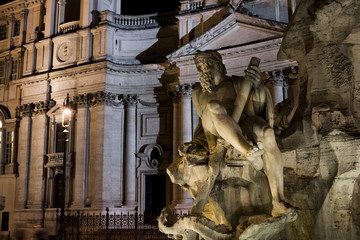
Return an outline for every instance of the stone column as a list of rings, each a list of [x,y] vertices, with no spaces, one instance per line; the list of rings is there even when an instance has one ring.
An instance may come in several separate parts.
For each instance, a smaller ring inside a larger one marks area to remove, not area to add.
[[[47,204],[49,207],[53,207],[54,203],[54,173],[54,169],[50,168],[47,168],[48,173],[47,174],[48,178],[47,187],[47,191],[46,200]]]
[[[275,0],[275,19],[276,21],[280,21],[280,7],[281,5],[280,0]]]
[[[28,208],[29,191],[30,171],[31,150],[32,128],[32,121],[31,108],[32,108],[31,104],[29,104],[25,106],[27,115],[28,122],[27,129],[27,137],[26,156],[26,164],[25,175],[24,202],[24,207],[25,209]]]
[[[55,0],[48,0],[50,1],[46,1],[46,21],[44,34],[46,38],[56,33],[56,23],[57,11],[56,13],[57,8],[57,4]]]
[[[192,131],[193,133],[192,124],[192,101],[191,97],[192,89],[191,85],[185,84],[177,86],[177,91],[180,97],[179,102],[177,109],[177,117],[174,111],[174,117],[178,118],[173,120],[177,125],[175,129],[178,129],[178,131],[174,132],[174,136],[177,136],[176,143],[177,143],[174,147],[173,151],[175,154],[174,159],[179,155],[177,150],[179,145],[186,142],[190,142],[192,139]],[[190,210],[192,206],[193,200],[187,192],[177,185],[176,185],[174,190],[176,191],[175,197],[174,201],[177,203],[173,205],[177,211],[177,212]]]
[[[273,80],[274,98],[274,105],[276,105],[278,103],[283,101],[284,99],[284,75],[283,75],[282,71],[274,71],[272,72],[273,76]]]
[[[89,173],[89,148],[90,142],[89,144],[90,132],[90,117],[88,101],[88,95],[84,95],[84,100],[83,119],[84,126],[83,131],[84,136],[83,137],[83,159],[82,180],[83,185],[82,190],[82,202],[85,207],[90,205],[90,201],[88,195],[88,189],[89,183],[88,185]]]
[[[74,206],[79,206],[86,207],[90,206],[89,191],[88,192],[89,180],[89,160],[90,138],[90,123],[89,100],[89,94],[83,94],[83,95],[76,96],[75,102],[76,101],[78,106],[76,119],[77,119],[75,128],[76,134],[77,149],[76,150],[76,159],[78,159],[76,168],[74,185],[75,191],[74,202]]]
[[[64,0],[58,0],[58,27],[57,25],[58,29],[58,32],[60,32],[59,25],[63,23],[65,16],[65,9],[66,1]]]
[[[30,170],[29,190],[28,204],[29,208],[41,208],[42,194],[44,175],[43,169],[44,165],[44,155],[46,132],[45,128],[46,120],[47,116],[45,115],[46,107],[44,106],[44,102],[38,102],[34,104],[35,106],[35,110],[32,115],[31,138]]]
[[[95,134],[90,137],[89,153],[89,157],[93,162],[89,164],[89,168],[95,168],[92,170],[94,173],[94,182],[93,184],[89,181],[88,189],[89,193],[93,187],[94,189],[94,194],[93,198],[92,207],[103,207],[103,191],[104,193],[103,184],[103,179],[108,176],[105,176],[103,171],[104,165],[104,130],[105,108],[105,97],[106,93],[103,91],[99,91],[94,94],[94,98],[96,103],[94,107],[91,108],[91,119],[90,134]],[[93,142],[91,145],[91,140]],[[90,152],[93,151],[93,154]],[[95,148],[94,150],[91,148]]]
[[[125,142],[124,151],[124,204],[123,208],[128,208],[126,209],[133,210],[137,206],[136,195],[136,162],[137,160],[135,154],[137,150],[136,145],[136,138],[137,140],[136,131],[136,122],[137,106],[137,95],[126,95],[125,121],[124,144]]]

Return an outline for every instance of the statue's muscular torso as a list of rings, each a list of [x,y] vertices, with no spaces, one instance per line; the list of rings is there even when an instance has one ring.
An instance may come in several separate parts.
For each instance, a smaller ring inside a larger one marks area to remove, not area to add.
[[[214,88],[212,93],[207,93],[209,92],[204,93],[201,86],[198,86],[193,89],[193,93],[192,95],[195,108],[199,116],[202,120],[204,130],[209,132],[217,136],[219,136],[216,130],[212,119],[209,114],[209,103],[213,103],[216,102],[220,105],[225,108],[226,114],[231,116],[234,108],[234,104],[236,97],[236,93],[232,82],[229,78],[228,80],[222,82]]]
[[[236,103],[237,94],[248,94],[242,92],[242,84],[249,84],[245,79],[237,77],[233,78],[228,77],[226,81],[221,82],[219,85],[214,88],[212,93],[203,93],[201,86],[197,86],[193,91],[193,100],[196,110],[202,121],[203,126],[206,131],[208,131],[217,136],[219,135],[216,130],[213,122],[209,114],[209,102],[216,102],[220,105],[225,108],[226,114],[231,116],[237,104]],[[245,118],[249,116],[259,116],[265,114],[266,102],[266,90],[264,86],[262,86],[257,89],[252,87],[249,93],[244,108],[242,112],[241,119]]]

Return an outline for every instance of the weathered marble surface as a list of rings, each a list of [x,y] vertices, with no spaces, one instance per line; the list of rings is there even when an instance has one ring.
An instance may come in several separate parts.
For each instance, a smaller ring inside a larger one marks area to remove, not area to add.
[[[360,238],[360,224],[358,211],[360,162],[359,158],[360,152],[359,143],[359,86],[360,81],[359,39],[360,2],[355,0],[345,0],[343,1],[300,1],[294,16],[287,29],[278,55],[280,59],[287,59],[296,60],[299,65],[299,73],[297,81],[299,88],[299,108],[295,118],[288,128],[278,137],[282,147],[285,170],[285,194],[290,203],[299,208],[299,219],[281,235],[281,239],[324,239],[335,240]]]

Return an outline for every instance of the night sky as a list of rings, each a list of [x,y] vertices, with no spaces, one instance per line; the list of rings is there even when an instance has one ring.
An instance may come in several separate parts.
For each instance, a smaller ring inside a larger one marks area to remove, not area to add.
[[[179,0],[122,0],[122,14],[125,15],[137,15],[153,13],[161,12],[174,11],[178,10],[179,6]],[[3,4],[10,2],[15,0],[0,0],[0,5]]]
[[[154,13],[159,12],[174,11],[178,10],[179,6],[179,0],[122,0],[122,8],[121,10],[123,15],[138,15],[143,14]]]

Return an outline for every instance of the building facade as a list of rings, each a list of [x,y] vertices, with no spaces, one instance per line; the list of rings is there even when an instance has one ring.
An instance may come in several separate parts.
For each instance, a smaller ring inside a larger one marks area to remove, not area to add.
[[[181,143],[189,141],[199,120],[191,104],[191,87],[198,82],[198,76],[193,60],[194,53],[198,50],[216,49],[221,53],[229,75],[242,75],[251,57],[256,56],[262,59],[261,68],[268,86],[272,91],[275,104],[283,101],[292,87],[290,75],[296,73],[296,63],[277,61],[277,54],[286,25],[296,5],[295,1],[281,0],[255,1],[226,1],[180,1],[178,9],[173,12],[124,15],[121,1],[99,0],[59,0],[16,0],[0,5],[0,139],[1,160],[0,183],[0,223],[2,236],[7,236],[19,226],[31,229],[33,225],[42,224],[54,233],[56,209],[60,207],[62,182],[65,178],[65,202],[67,212],[80,210],[86,212],[102,211],[107,207],[116,212],[138,211],[142,213],[161,210],[167,204],[180,211],[190,208],[192,201],[188,195],[172,184],[166,175],[166,168],[177,155],[177,148]],[[68,93],[73,103],[73,109],[68,141],[64,142],[62,122],[63,103]],[[63,165],[64,156],[66,160],[65,171]]]

